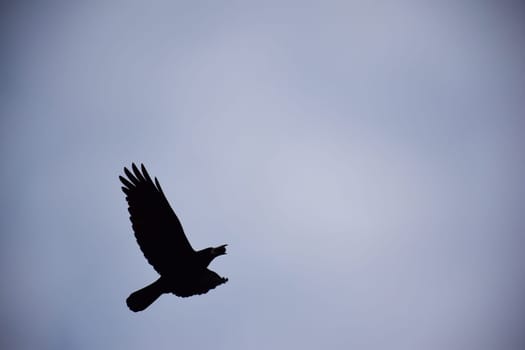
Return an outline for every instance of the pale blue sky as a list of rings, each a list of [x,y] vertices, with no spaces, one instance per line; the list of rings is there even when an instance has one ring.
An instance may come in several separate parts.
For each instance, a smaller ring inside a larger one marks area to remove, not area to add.
[[[525,342],[523,330],[525,312],[524,209],[525,56],[523,8],[497,2],[450,4],[441,1],[321,2],[173,2],[105,1],[91,3],[45,2],[2,5],[1,107],[1,286],[0,348],[13,349],[143,349],[153,346],[157,349],[436,349],[520,349]],[[135,244],[117,175],[132,162],[144,163],[159,180],[195,248],[229,243],[229,254],[213,262],[212,268],[230,282],[202,296],[185,299],[166,294],[145,312],[134,314],[124,304],[128,294],[157,278]]]

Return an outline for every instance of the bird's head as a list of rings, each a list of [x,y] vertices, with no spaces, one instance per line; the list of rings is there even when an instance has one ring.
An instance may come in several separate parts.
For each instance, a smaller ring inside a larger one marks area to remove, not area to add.
[[[207,266],[211,263],[212,260],[218,256],[226,254],[226,248],[224,248],[228,245],[221,245],[223,246],[214,247],[210,247],[197,252],[198,259],[202,265]]]
[[[226,253],[226,248],[227,244],[225,244],[223,245],[217,247],[211,248],[210,247],[211,251],[210,253],[213,257],[214,258],[221,255],[225,255]]]

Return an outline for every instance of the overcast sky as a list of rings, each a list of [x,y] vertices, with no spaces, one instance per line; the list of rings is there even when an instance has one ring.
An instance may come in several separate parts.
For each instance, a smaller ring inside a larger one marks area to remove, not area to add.
[[[418,1],[342,2],[267,1],[254,3],[222,1],[165,2],[107,1],[87,3],[59,1],[20,1],[1,5],[0,126],[1,235],[0,348],[11,349],[340,349],[521,350],[525,343],[524,181],[525,85],[524,7],[501,1],[470,2]],[[205,295],[184,299],[166,294],[143,313],[131,313],[124,302],[129,294],[158,278],[135,243],[118,177],[131,162],[144,163],[152,176],[157,176],[195,249],[227,243],[229,254],[215,260],[210,267],[230,281]]]

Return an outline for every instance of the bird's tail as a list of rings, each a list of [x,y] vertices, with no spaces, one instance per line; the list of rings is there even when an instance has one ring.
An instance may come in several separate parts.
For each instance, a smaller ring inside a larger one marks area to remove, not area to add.
[[[160,278],[158,280],[147,286],[141,289],[134,292],[127,298],[126,302],[129,309],[135,312],[141,311],[145,309],[150,305],[158,298],[163,294],[163,287],[162,289]]]

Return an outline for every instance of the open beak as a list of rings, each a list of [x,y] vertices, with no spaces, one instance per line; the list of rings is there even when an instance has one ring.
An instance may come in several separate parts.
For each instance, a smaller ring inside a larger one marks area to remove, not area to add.
[[[214,248],[214,254],[215,256],[224,255],[226,254],[226,248],[227,244],[223,245],[220,246]]]

